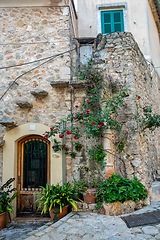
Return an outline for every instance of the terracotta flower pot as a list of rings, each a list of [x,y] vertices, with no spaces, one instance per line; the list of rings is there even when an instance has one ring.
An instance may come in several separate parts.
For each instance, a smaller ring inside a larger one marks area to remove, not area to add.
[[[6,217],[6,212],[2,213],[0,215],[0,229],[3,229],[5,227]]]
[[[56,213],[54,213],[60,209],[55,207],[54,209],[53,207],[52,210],[50,212],[50,216],[52,221],[58,220],[62,218],[66,215],[67,215],[68,211],[68,205],[62,208],[62,212],[58,214],[57,213],[57,217],[56,215],[55,217]]]
[[[96,193],[96,188],[88,188],[86,193],[85,191],[83,194],[84,201],[87,203],[95,203],[96,201],[95,195]]]

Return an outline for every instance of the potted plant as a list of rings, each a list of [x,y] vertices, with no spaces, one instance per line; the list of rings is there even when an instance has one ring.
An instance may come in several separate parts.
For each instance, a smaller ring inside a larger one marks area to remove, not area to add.
[[[14,178],[10,178],[7,182],[0,187],[0,229],[4,228],[5,227],[6,217],[6,212],[7,212],[15,214],[13,210],[13,206],[10,205],[10,203],[14,200],[17,195],[17,192],[15,188],[12,188],[12,182],[16,179]],[[10,218],[10,215],[9,216]]]
[[[87,190],[87,186],[86,188],[87,182],[82,179],[76,180],[74,176],[73,177],[73,183],[72,181],[73,185],[73,195],[72,197],[76,200],[82,201],[83,199],[83,192]]]
[[[102,179],[96,179],[94,172],[91,172],[92,177],[92,181],[85,181],[84,179],[76,180],[73,176],[73,182],[74,188],[73,186],[74,191],[74,195],[76,195],[79,201],[82,198],[79,196],[83,195],[83,198],[86,203],[95,203],[96,201],[96,193],[99,188],[99,186],[102,181]],[[89,169],[86,165],[84,170],[89,171]]]
[[[73,200],[71,196],[73,195],[73,187],[70,183],[66,183],[61,186],[58,182],[56,185],[52,185],[48,183],[47,182],[46,187],[41,187],[41,192],[36,195],[40,197],[40,198],[36,200],[39,202],[39,206],[38,208],[39,210],[42,206],[42,210],[41,214],[45,213],[49,210],[52,221],[54,220],[58,220],[67,214],[68,209],[68,205],[72,205],[77,211],[78,209],[77,204],[75,200]]]
[[[92,181],[89,181],[86,185],[86,187],[83,192],[83,197],[85,202],[88,203],[96,203],[96,193],[99,187],[99,185],[101,181],[102,180],[96,180],[95,176],[93,173],[93,177]]]

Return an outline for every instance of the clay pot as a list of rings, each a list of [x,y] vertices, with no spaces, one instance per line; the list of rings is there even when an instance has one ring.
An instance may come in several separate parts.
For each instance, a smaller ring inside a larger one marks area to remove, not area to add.
[[[6,212],[2,213],[0,215],[0,229],[3,229],[5,227],[6,217]]]
[[[85,191],[83,194],[84,201],[87,203],[95,203],[96,201],[95,195],[96,193],[96,188],[88,188],[86,193]]]
[[[59,210],[59,208],[55,208],[57,207],[53,208],[52,209],[50,212],[50,216],[52,221],[58,220],[62,218],[66,215],[67,215],[68,211],[68,205],[62,208],[62,212],[56,215],[58,216],[56,218],[55,214],[57,213],[53,213],[58,210]]]

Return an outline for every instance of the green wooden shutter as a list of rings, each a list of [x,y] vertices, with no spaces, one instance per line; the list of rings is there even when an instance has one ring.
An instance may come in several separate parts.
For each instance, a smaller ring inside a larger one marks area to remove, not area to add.
[[[102,30],[102,34],[107,34],[113,32],[123,32],[124,30],[123,12],[123,11],[124,10],[117,10],[113,11],[102,11],[101,14],[101,22]]]

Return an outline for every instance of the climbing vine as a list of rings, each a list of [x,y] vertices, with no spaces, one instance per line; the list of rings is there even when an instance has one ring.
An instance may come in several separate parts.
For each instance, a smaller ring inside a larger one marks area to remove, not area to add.
[[[124,102],[125,98],[129,96],[130,91],[127,87],[122,87],[118,89],[115,83],[110,81],[108,85],[104,80],[104,76],[102,72],[95,67],[91,60],[87,65],[82,66],[82,68],[78,71],[78,75],[79,79],[85,87],[85,100],[82,105],[79,111],[71,114],[57,122],[54,127],[50,128],[51,131],[45,132],[44,138],[48,138],[53,137],[53,139],[57,133],[62,140],[66,135],[70,135],[73,139],[75,144],[75,151],[70,151],[69,147],[64,144],[61,144],[61,141],[53,140],[54,144],[52,147],[55,152],[60,150],[64,150],[66,154],[70,154],[71,158],[75,158],[79,150],[78,145],[80,144],[79,141],[84,135],[89,139],[96,139],[98,143],[102,139],[104,130],[108,129],[118,131],[116,132],[122,135],[122,136],[116,144],[115,142],[115,147],[117,147],[119,153],[124,151],[126,144],[127,140],[127,136],[122,130],[122,123],[118,119],[118,115]],[[152,108],[147,106],[143,107],[142,108],[138,102],[137,107],[143,111],[143,114],[138,113],[134,118],[139,121],[140,127],[140,131],[144,131],[148,128],[152,131],[156,128],[160,126],[160,115],[156,114],[152,114]],[[102,171],[105,166],[105,153],[103,153],[103,145],[100,149],[99,145],[98,147],[92,148],[87,151],[91,159],[96,161],[99,165]],[[138,101],[142,98],[137,95],[136,97]]]
[[[56,137],[54,136],[58,133],[61,140],[66,135],[71,135],[75,142],[75,151],[69,151],[69,149],[64,143],[62,146],[61,141],[53,140],[54,144],[52,147],[55,151],[64,150],[66,154],[70,154],[74,159],[76,156],[76,152],[77,145],[76,141],[83,137],[84,133],[88,139],[95,139],[98,141],[102,138],[104,130],[109,129],[113,130],[120,131],[123,125],[117,120],[118,110],[122,104],[125,97],[129,95],[129,90],[125,87],[120,91],[116,93],[112,96],[109,90],[108,91],[108,86],[104,79],[102,72],[95,68],[91,60],[87,65],[85,65],[79,70],[78,75],[79,79],[81,80],[85,87],[85,92],[86,98],[79,111],[69,115],[65,118],[56,123],[54,127],[50,128],[50,131],[45,133],[44,138]],[[89,149],[90,156],[92,155],[91,159],[94,159],[94,155],[93,151],[95,151],[95,161],[97,161],[102,169],[104,168],[105,164],[105,159],[104,161],[105,154],[100,153],[102,158],[97,160],[97,153],[103,150],[99,150],[95,148],[91,148],[93,149]]]

